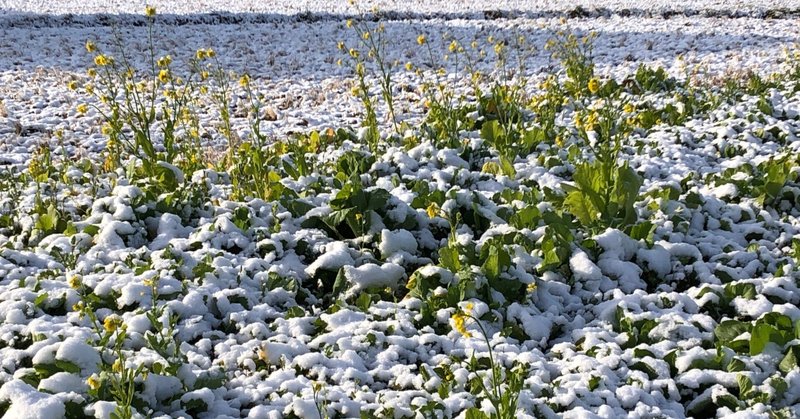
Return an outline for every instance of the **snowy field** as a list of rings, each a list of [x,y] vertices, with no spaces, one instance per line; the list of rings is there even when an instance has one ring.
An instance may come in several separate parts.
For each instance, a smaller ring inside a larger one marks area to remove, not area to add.
[[[357,2],[357,8],[344,1],[156,1],[155,16],[147,16],[144,1],[0,1],[0,416],[5,418],[114,417],[281,418],[800,418],[800,181],[800,57],[797,44],[800,1],[459,1]],[[110,119],[113,103],[130,103],[133,91],[154,97],[153,125],[139,138],[135,119]],[[583,79],[552,54],[572,40],[573,52],[592,44],[593,73]],[[109,93],[103,87],[124,60],[149,82]],[[376,61],[363,46],[380,45],[378,59],[391,66],[392,121]],[[378,131],[370,129],[356,63],[363,64]],[[174,145],[163,125],[177,115]],[[179,96],[187,85],[203,94]]]

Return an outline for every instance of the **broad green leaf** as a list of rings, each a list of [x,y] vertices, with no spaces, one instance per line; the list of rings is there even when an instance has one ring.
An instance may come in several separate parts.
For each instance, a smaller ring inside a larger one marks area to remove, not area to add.
[[[732,299],[737,296],[750,300],[754,299],[757,295],[756,289],[754,284],[750,283],[744,283],[732,284],[730,283],[725,286],[724,290],[728,297]]]
[[[750,323],[733,320],[725,320],[718,325],[715,330],[714,333],[718,341],[725,345],[744,333],[750,331],[751,327]]]
[[[800,359],[800,345],[792,345],[787,351],[785,355],[781,361],[778,366],[779,370],[785,373],[788,373],[798,367],[798,359]]]
[[[490,419],[490,417],[477,408],[474,407],[467,410],[465,415],[465,419]]]
[[[461,263],[459,259],[459,253],[457,249],[453,246],[449,246],[439,249],[439,263],[445,268],[453,272],[457,272],[461,270]]]
[[[749,377],[743,374],[739,374],[737,377],[738,384],[740,397],[743,399],[748,399],[752,397],[754,392],[754,387],[752,382]]]

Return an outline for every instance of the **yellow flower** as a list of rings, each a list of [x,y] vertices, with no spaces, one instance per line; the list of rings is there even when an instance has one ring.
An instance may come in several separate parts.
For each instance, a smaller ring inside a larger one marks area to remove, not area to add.
[[[363,75],[365,72],[365,68],[362,62],[358,62],[355,68],[356,72],[359,76]]]
[[[462,335],[466,337],[470,336],[469,332],[466,327],[467,316],[462,313],[458,312],[452,316],[454,323],[454,329]]]
[[[157,66],[160,67],[165,67],[169,66],[172,62],[172,59],[170,55],[165,55],[167,56],[162,57],[157,60]]]
[[[156,11],[155,7],[149,5],[145,7],[145,15],[150,18],[151,18],[155,17],[156,13]]]
[[[87,385],[93,390],[98,390],[100,386],[101,383],[98,375],[96,374],[92,374],[87,380]]]
[[[196,52],[196,59],[199,60],[203,60],[207,57],[206,52],[204,49],[198,49]]]
[[[366,31],[362,34],[362,38],[365,40],[369,40],[370,36],[370,33],[367,31]]]
[[[117,358],[112,365],[112,371],[118,373],[122,371],[123,367],[122,363],[120,358]]]
[[[476,49],[478,48],[478,44],[476,40],[473,40],[470,45],[472,49]]]
[[[76,109],[78,113],[82,114],[86,114],[84,113],[88,112],[88,105],[84,103],[80,104],[79,104]]]
[[[350,19],[349,18],[346,22],[346,27],[348,28],[352,28],[353,24],[353,21]]]
[[[405,65],[405,69],[408,71],[412,71],[413,69],[413,64],[411,62],[407,62]]]
[[[102,54],[98,54],[94,59],[94,63],[98,66],[100,66],[100,67],[109,65],[111,62],[111,58],[108,57]]]
[[[422,34],[421,34],[417,37],[417,41],[418,45],[422,45],[426,43],[426,36]]]
[[[114,315],[110,315],[104,319],[103,326],[106,332],[112,333],[118,329],[122,324],[122,318],[117,315],[113,314]]]
[[[247,87],[250,83],[250,77],[246,74],[244,75],[242,75],[239,80],[239,85],[242,87]]]
[[[344,42],[342,41],[338,41],[337,44],[337,49],[340,50],[344,50],[345,46]]]
[[[598,80],[595,78],[591,78],[593,79],[590,79],[587,86],[590,93],[594,94],[598,92],[600,88],[600,84]]]
[[[439,210],[439,209],[438,205],[434,202],[433,202],[427,207],[426,211],[429,218],[433,218],[438,214]]]
[[[500,55],[503,51],[504,44],[498,42],[494,47],[494,51],[496,55]]]
[[[69,90],[76,90],[78,86],[77,81],[72,80],[68,82],[67,86]]]
[[[86,47],[87,52],[91,53],[95,51],[96,51],[96,44],[93,42],[89,40],[87,40],[85,44],[85,49]]]
[[[359,54],[358,51],[352,48],[349,51],[349,55],[354,58],[358,58]]]
[[[630,113],[634,112],[635,108],[631,103],[626,103],[623,108],[623,111],[626,113]]]
[[[92,78],[96,77],[97,75],[97,73],[95,69],[93,68],[89,68],[87,71],[87,75]]]
[[[317,381],[313,381],[312,384],[312,390],[314,393],[318,393],[323,389],[324,383],[325,382]]]
[[[533,283],[528,284],[526,288],[526,289],[528,293],[532,293],[536,291],[537,288],[537,284],[535,282],[531,282]]]
[[[206,54],[209,58],[213,58],[216,56],[216,52],[212,48],[208,48],[207,50],[206,48]]]
[[[456,51],[458,48],[458,43],[454,40],[449,44],[448,49],[451,53],[457,52]]]
[[[81,286],[81,280],[79,276],[78,275],[74,275],[69,278],[68,283],[71,288],[76,289],[80,288]]]
[[[159,71],[158,78],[161,83],[167,83],[169,80],[169,71],[165,69],[163,69]]]

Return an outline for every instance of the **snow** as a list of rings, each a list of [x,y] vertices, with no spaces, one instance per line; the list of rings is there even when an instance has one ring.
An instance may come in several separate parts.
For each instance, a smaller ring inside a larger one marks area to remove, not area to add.
[[[399,252],[405,252],[412,253],[416,252],[418,247],[417,242],[412,233],[406,230],[391,231],[386,229],[381,231],[381,236],[379,250],[383,256],[389,256]]]
[[[358,267],[344,266],[344,276],[349,282],[353,284],[352,291],[360,291],[375,287],[388,287],[393,288],[397,287],[399,281],[405,274],[405,269],[402,267],[393,263],[388,263],[380,265],[369,263]]]
[[[353,257],[350,255],[349,248],[345,242],[333,242],[325,246],[325,252],[305,269],[306,274],[312,277],[316,275],[316,273],[319,269],[330,271],[335,271],[342,267],[352,265],[354,261]]]
[[[100,356],[97,350],[80,339],[76,338],[68,338],[58,346],[58,349],[55,355],[56,360],[68,361],[80,367],[84,375],[88,375],[96,371],[100,362]]]
[[[82,380],[81,377],[75,374],[64,372],[59,372],[41,381],[37,390],[54,394],[59,393],[78,392],[82,392],[86,391],[87,387],[85,380]]]
[[[30,385],[19,380],[13,380],[4,384],[0,388],[0,400],[10,402],[10,407],[5,413],[4,417],[13,418],[23,418],[27,417],[36,418],[56,418],[65,416],[65,408],[64,404],[58,397],[38,392]]]

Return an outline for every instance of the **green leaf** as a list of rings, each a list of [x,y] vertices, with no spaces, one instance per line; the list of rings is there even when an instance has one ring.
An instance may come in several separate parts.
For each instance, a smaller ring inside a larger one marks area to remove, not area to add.
[[[340,268],[337,275],[331,292],[334,297],[337,297],[343,292],[347,289],[348,282],[344,274],[344,268]]]
[[[751,327],[750,323],[733,320],[725,320],[717,326],[714,332],[715,336],[720,343],[726,345],[742,334],[750,331]]]
[[[564,200],[564,205],[570,213],[578,219],[582,225],[587,226],[591,225],[597,218],[598,211],[586,197],[582,190],[573,190],[569,192]]]
[[[509,224],[519,229],[526,228],[534,229],[538,226],[538,222],[540,219],[541,213],[537,207],[530,205],[532,206],[527,206],[515,212],[509,219]]]
[[[638,361],[630,365],[630,369],[637,370],[644,372],[648,375],[649,379],[652,380],[658,378],[658,374],[653,367],[642,361]]]
[[[704,204],[704,199],[700,195],[695,192],[691,192],[686,196],[685,201],[687,207],[694,209]]]
[[[62,360],[56,360],[54,364],[56,367],[62,371],[72,373],[81,373],[81,368],[71,362]]]
[[[498,121],[492,120],[484,123],[481,129],[481,138],[485,140],[491,144],[494,144],[498,138],[502,135],[502,130],[500,126]]]
[[[363,312],[367,312],[372,303],[372,296],[366,292],[362,292],[356,300],[355,305]]]
[[[738,410],[740,408],[738,399],[732,395],[728,393],[716,395],[713,400],[715,404],[719,407],[726,407],[734,411]]]
[[[493,240],[483,246],[489,246],[488,253],[482,266],[482,270],[489,280],[497,280],[502,272],[509,267],[511,263],[511,259],[501,242]],[[483,254],[486,249],[482,249]]]
[[[589,391],[593,391],[598,388],[602,380],[601,376],[592,376],[589,380],[588,385]]]
[[[753,356],[759,354],[763,351],[767,344],[771,342],[772,336],[778,333],[777,329],[768,324],[762,323],[757,323],[753,328],[751,332],[750,345],[750,355]]]
[[[49,294],[46,292],[40,294],[35,298],[34,302],[34,306],[41,308],[47,300]]]
[[[477,408],[473,407],[473,408],[468,409],[465,414],[465,419],[490,419],[490,417]]]
[[[726,370],[728,372],[735,372],[744,371],[746,366],[744,362],[737,358],[732,358],[728,364],[727,363]]]
[[[439,262],[441,266],[453,272],[457,272],[461,270],[461,263],[459,259],[459,252],[455,246],[447,246],[439,249]]]
[[[629,235],[632,239],[637,240],[643,240],[650,245],[653,243],[653,239],[654,233],[656,229],[656,225],[649,221],[645,221],[631,226]]]
[[[736,284],[728,283],[724,289],[729,298],[732,299],[737,296],[750,300],[755,299],[757,295],[756,288],[754,284],[750,283],[740,283]]]
[[[739,388],[739,394],[742,399],[748,399],[752,397],[755,393],[753,384],[750,378],[742,373],[737,376],[737,380]]]
[[[778,366],[779,370],[787,374],[791,371],[798,367],[798,359],[800,359],[800,345],[792,345],[787,351],[785,355],[781,361]]]
[[[287,310],[286,315],[285,314],[286,319],[296,318],[305,316],[305,310],[298,306],[292,306]]]

